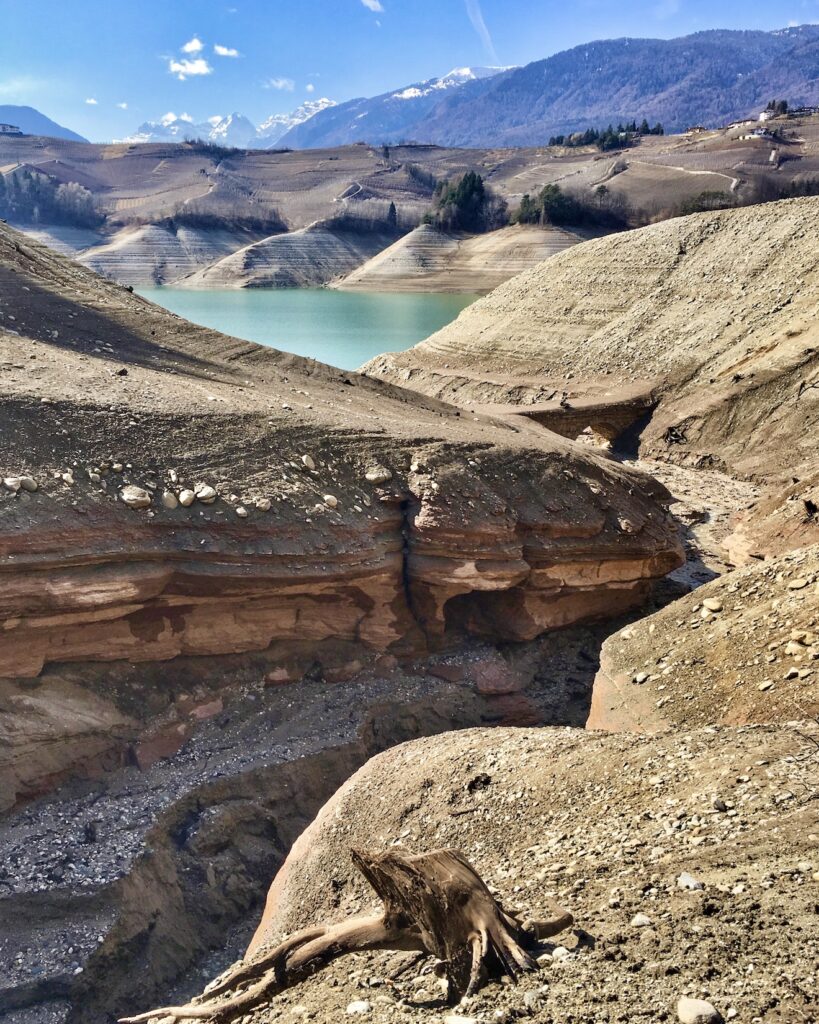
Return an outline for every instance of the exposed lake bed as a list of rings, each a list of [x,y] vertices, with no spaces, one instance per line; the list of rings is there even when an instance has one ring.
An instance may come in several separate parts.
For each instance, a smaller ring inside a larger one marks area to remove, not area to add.
[[[358,292],[351,293],[325,289],[285,289],[193,290],[166,286],[140,289],[138,294],[193,322],[238,337],[352,370],[383,352],[403,350],[421,341],[457,317],[460,312],[478,298],[478,294]]]

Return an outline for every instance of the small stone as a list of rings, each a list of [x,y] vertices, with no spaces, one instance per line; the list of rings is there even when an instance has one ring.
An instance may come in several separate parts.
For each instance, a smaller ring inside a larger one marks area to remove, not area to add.
[[[6,477],[3,481],[5,487],[14,493],[18,493],[22,486],[20,477]]]
[[[188,507],[192,505],[196,497],[195,493],[189,489],[184,489],[179,492],[178,498],[179,504],[184,507]]]
[[[478,1024],[477,1018],[455,1014],[451,1014],[444,1017],[444,1024]]]
[[[24,491],[31,493],[38,491],[38,483],[30,476],[23,476],[19,478],[20,486]]]
[[[162,505],[167,509],[175,509],[179,503],[176,495],[172,491],[166,490],[162,493],[161,499]]]
[[[123,464],[120,462],[114,462],[111,467],[113,472],[120,473],[123,471]]]
[[[269,498],[260,498],[255,501],[255,506],[258,510],[263,511],[269,511],[271,507],[271,502]]]
[[[120,499],[130,508],[139,509],[148,508],[151,504],[151,496],[148,491],[135,485],[128,485],[120,490]]]
[[[705,608],[712,612],[719,612],[723,610],[723,602],[717,598],[705,598],[702,603],[704,608]]]
[[[677,1004],[677,1015],[681,1024],[717,1024],[723,1019],[714,1006],[708,1001],[681,996]]]
[[[677,879],[677,884],[679,888],[689,890],[700,890],[704,889],[703,883],[694,878],[690,873],[682,872]]]
[[[649,676],[648,672],[638,672],[633,677],[633,682],[638,684],[642,684],[648,680]]]
[[[315,463],[313,459],[310,455],[306,454],[301,456],[301,460],[306,469],[311,470],[315,470]]]
[[[392,472],[387,468],[381,465],[376,465],[367,469],[365,473],[365,479],[370,483],[377,485],[385,483],[391,480],[393,476]]]
[[[727,812],[728,808],[724,800],[720,798],[716,798],[713,803],[714,809],[722,813]]]
[[[524,993],[523,998],[524,1007],[531,1011],[535,1011],[541,1008],[543,1000],[539,992],[531,990]]]
[[[638,913],[632,918],[630,923],[632,927],[639,928],[649,927],[652,923],[650,918],[645,913]]]
[[[204,504],[211,504],[217,499],[217,492],[212,486],[205,484],[200,484],[195,489],[195,495],[198,500]]]
[[[346,1011],[348,1015],[365,1014],[371,1012],[371,1003],[367,1000],[357,1000],[348,1004]]]
[[[773,680],[765,680],[759,684],[758,689],[763,692],[769,690],[773,685]]]
[[[241,518],[245,518],[248,516],[248,512],[245,507],[240,505],[236,507],[235,511],[237,516]]]
[[[561,962],[571,958],[572,954],[570,950],[563,946],[557,946],[552,952],[552,957],[553,961]]]
[[[788,585],[788,589],[795,590],[800,590],[805,588],[808,584],[808,580],[804,577],[800,577],[790,581]]]
[[[338,506],[338,499],[334,496],[328,494],[323,496],[323,501],[329,508],[334,509]]]

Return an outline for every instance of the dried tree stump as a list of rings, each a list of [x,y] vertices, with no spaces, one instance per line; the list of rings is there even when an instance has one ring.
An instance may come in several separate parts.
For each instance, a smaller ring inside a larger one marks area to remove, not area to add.
[[[254,960],[241,963],[206,989],[196,1002],[184,1006],[159,1008],[133,1017],[121,1019],[121,1024],[130,1024],[162,1018],[229,1021],[269,1001],[272,996],[319,971],[344,954],[377,949],[418,952],[437,957],[447,978],[450,1003],[476,992],[488,979],[506,974],[515,981],[522,972],[536,970],[536,964],[524,947],[570,926],[574,922],[568,911],[542,922],[522,921],[518,915],[505,912],[472,866],[458,850],[446,849],[415,855],[395,847],[383,853],[352,850],[353,861],[383,902],[383,914],[354,918],[337,925],[312,927],[296,933],[273,949],[262,950]]]

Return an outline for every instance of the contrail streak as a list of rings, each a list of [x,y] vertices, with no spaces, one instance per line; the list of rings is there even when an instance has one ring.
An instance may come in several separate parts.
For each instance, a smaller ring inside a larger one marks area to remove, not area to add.
[[[465,0],[466,9],[470,20],[476,32],[480,38],[486,50],[495,65],[499,64],[499,60],[490,34],[485,22],[480,5],[480,0]]]

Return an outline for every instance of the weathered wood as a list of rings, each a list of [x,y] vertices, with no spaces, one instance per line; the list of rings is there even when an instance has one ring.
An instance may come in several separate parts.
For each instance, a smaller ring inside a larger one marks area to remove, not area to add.
[[[415,856],[395,847],[383,853],[352,850],[353,861],[384,903],[383,914],[355,918],[337,925],[308,928],[292,936],[273,949],[261,952],[253,961],[241,964],[208,988],[196,1002],[183,1006],[161,1008],[121,1020],[121,1024],[136,1024],[158,1018],[187,1019],[209,1019],[223,1024],[267,1002],[272,996],[320,970],[347,953],[383,949],[418,952],[436,957],[447,977],[450,1002],[474,993],[490,978],[505,974],[515,980],[524,972],[536,969],[536,963],[523,947],[571,925],[572,917],[566,911],[546,922],[522,922],[519,916],[505,912],[472,866],[458,850],[444,849]],[[235,995],[220,999],[228,991]]]

